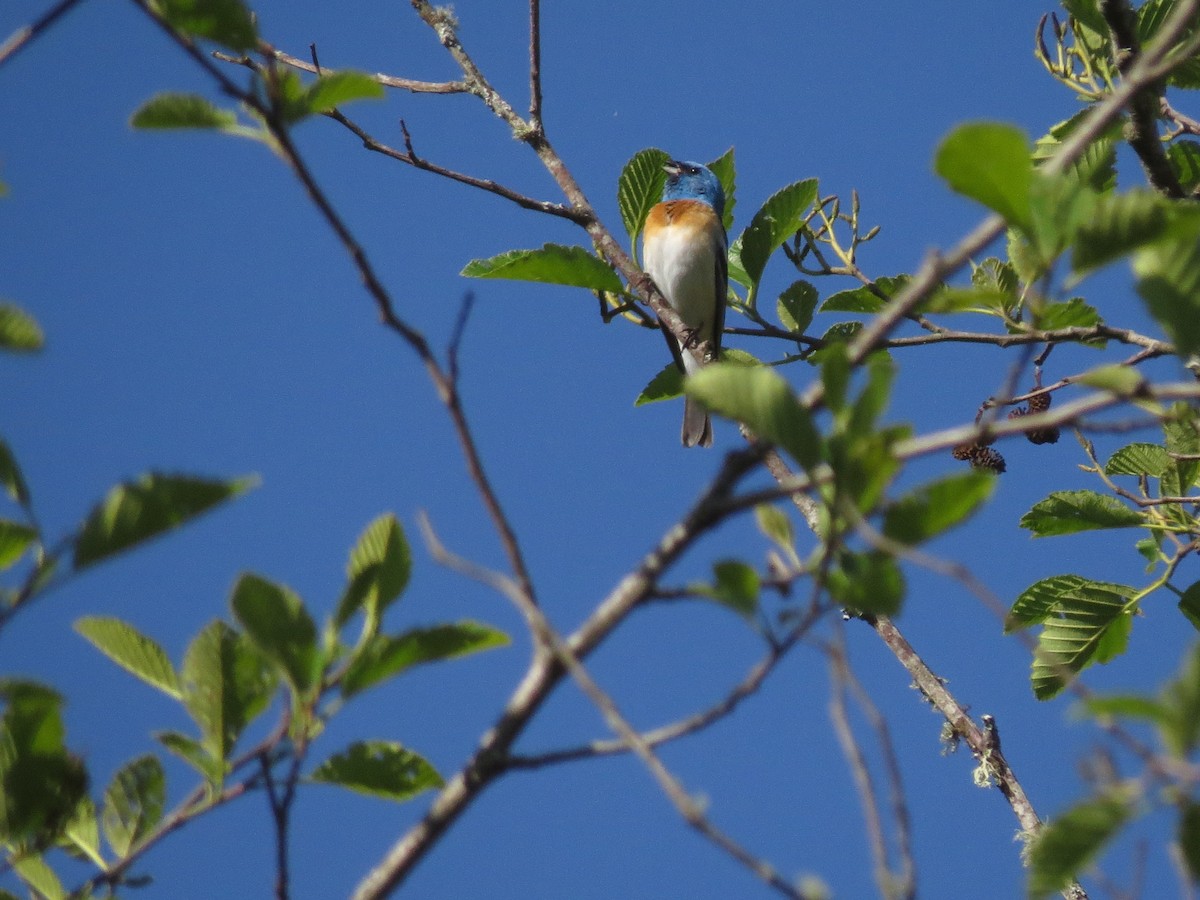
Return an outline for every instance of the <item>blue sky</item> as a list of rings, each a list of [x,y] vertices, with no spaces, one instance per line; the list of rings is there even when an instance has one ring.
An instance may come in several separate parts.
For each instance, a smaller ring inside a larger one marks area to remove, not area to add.
[[[350,264],[287,170],[261,145],[215,135],[134,133],[128,115],[158,90],[211,91],[205,77],[128,4],[89,0],[0,72],[0,176],[11,192],[0,204],[0,295],[30,310],[48,334],[40,356],[1,359],[0,429],[23,465],[44,528],[65,534],[111,484],[150,469],[261,478],[256,491],[178,533],[87,574],[22,616],[0,638],[3,671],[44,679],[68,694],[67,731],[101,786],[123,762],[155,747],[151,731],[189,726],[179,708],[113,667],[69,628],[79,615],[118,615],[157,638],[178,661],[191,636],[228,610],[229,586],[247,569],[290,585],[321,615],[336,602],[350,545],[375,515],[394,510],[416,549],[413,585],[388,620],[393,628],[473,617],[512,633],[512,647],[418,671],[347,708],[314,751],[318,759],[357,738],[400,740],[452,774],[500,709],[528,660],[520,619],[500,597],[435,565],[418,539],[415,515],[424,510],[449,548],[489,566],[504,559],[467,477],[454,437],[413,354],[381,325]],[[859,261],[873,277],[911,271],[930,248],[950,246],[983,215],[932,174],[932,152],[952,125],[973,118],[1015,122],[1035,137],[1079,108],[1032,57],[1034,27],[1050,1],[999,4],[783,3],[618,2],[545,4],[543,73],[548,134],[605,220],[617,229],[616,178],[633,152],[655,145],[686,159],[711,159],[734,145],[738,164],[737,234],[761,201],[785,183],[817,176],[824,192],[860,191],[864,219],[883,227]],[[715,452],[681,450],[678,403],[633,407],[634,397],[667,360],[661,337],[617,322],[603,326],[587,292],[458,277],[469,259],[548,242],[585,243],[573,227],[367,153],[332,121],[300,125],[297,143],[392,290],[400,314],[444,347],[466,290],[478,298],[463,344],[462,394],[490,474],[522,540],[547,613],[561,630],[573,628],[686,508],[738,440],[732,425],[718,422]],[[768,890],[689,831],[637,761],[623,757],[510,776],[491,788],[416,871],[402,896],[521,898],[767,897]],[[821,653],[802,646],[731,720],[661,753],[689,790],[705,798],[713,820],[788,876],[812,872],[843,898],[874,895],[857,794],[828,724],[829,683]],[[1010,760],[1043,817],[1083,795],[1075,764],[1098,736],[1069,717],[1069,700],[1036,703],[1028,687],[1028,655],[960,585],[912,569],[901,628],[972,713],[996,715]],[[902,757],[923,898],[961,897],[965,880],[992,896],[1016,896],[1022,883],[1013,816],[998,792],[972,787],[970,757],[939,754],[939,720],[924,707],[895,660],[866,627],[846,627],[853,666],[887,716]],[[692,603],[639,611],[588,664],[634,724],[650,728],[716,702],[761,655],[758,639],[727,610]],[[1126,534],[1031,541],[1016,520],[1051,489],[1088,486],[1078,445],[1067,436],[1056,446],[1005,445],[1009,468],[987,510],[932,549],[969,566],[1006,601],[1038,578],[1067,571],[1137,584],[1143,567]],[[452,63],[407,4],[266,2],[256,7],[264,37],[299,56],[315,40],[324,64],[432,80],[458,77]],[[393,94],[346,110],[383,140],[398,145],[403,117],[422,156],[557,201],[556,188],[531,153],[471,98]],[[270,823],[264,800],[254,795],[173,835],[139,867],[156,878],[145,897],[268,896],[272,881]],[[427,805],[427,796],[401,807],[314,786],[301,793],[294,824],[295,898],[342,897]],[[890,418],[925,432],[966,421],[1002,382],[1013,357],[991,347],[904,351]],[[497,87],[525,107],[526,5],[512,0],[456,2],[462,40]],[[1148,603],[1128,656],[1086,678],[1103,690],[1147,688],[1173,672],[1191,635],[1165,595]],[[569,684],[559,690],[517,746],[532,753],[606,734],[599,716]],[[704,576],[714,558],[762,559],[767,547],[745,518],[706,538],[671,575],[672,584]],[[1082,286],[1109,321],[1155,334],[1118,270]],[[1161,844],[1165,819],[1148,821],[1147,896],[1176,890]],[[1046,369],[1056,379],[1102,359],[1095,351],[1060,348]],[[11,0],[0,11],[3,35],[37,15],[43,4]],[[914,462],[901,481],[913,485],[959,465],[945,457]],[[171,799],[193,786],[186,767],[167,761]],[[1128,879],[1133,852],[1118,845],[1109,871]],[[768,267],[768,291],[790,282],[782,259]],[[786,373],[801,388],[813,371],[801,364]],[[1123,160],[1122,185],[1138,184],[1137,168]],[[734,339],[727,343],[765,355],[775,350]]]

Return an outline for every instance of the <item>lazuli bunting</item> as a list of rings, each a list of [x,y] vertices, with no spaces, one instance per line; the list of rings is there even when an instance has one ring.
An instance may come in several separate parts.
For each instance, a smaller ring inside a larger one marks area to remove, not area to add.
[[[709,341],[714,359],[719,356],[727,293],[727,238],[722,222],[725,200],[723,188],[715,174],[702,164],[672,160],[664,166],[668,176],[661,201],[650,210],[643,231],[643,265],[667,301],[688,327],[687,347]],[[687,396],[681,437],[684,446],[712,446],[711,417],[699,403]],[[662,328],[676,363],[686,375],[696,371],[701,367],[686,347],[682,347],[666,326]]]

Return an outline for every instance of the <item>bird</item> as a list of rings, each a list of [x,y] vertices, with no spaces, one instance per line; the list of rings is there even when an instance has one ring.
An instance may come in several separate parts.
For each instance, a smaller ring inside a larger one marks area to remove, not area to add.
[[[664,165],[667,177],[661,201],[650,209],[643,230],[643,265],[663,296],[688,328],[684,347],[660,320],[660,325],[677,366],[687,376],[701,367],[688,348],[710,341],[713,360],[719,357],[725,314],[728,280],[727,237],[723,224],[725,197],[721,182],[711,170],[700,163],[671,160]],[[705,408],[691,397],[686,397],[681,439],[684,446],[711,446],[713,438],[710,416]]]

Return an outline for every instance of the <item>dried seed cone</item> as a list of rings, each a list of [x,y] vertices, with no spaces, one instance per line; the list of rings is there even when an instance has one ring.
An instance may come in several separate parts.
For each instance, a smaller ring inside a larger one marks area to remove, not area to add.
[[[1052,403],[1052,396],[1049,392],[1045,392],[1030,398],[1028,402],[1029,412],[1034,413],[1044,412],[1049,409]]]
[[[959,460],[969,461],[972,467],[989,470],[998,474],[1006,471],[1006,462],[999,452],[985,445],[977,443],[958,444],[952,451],[952,455]]]
[[[1060,430],[1055,427],[1051,428],[1033,430],[1026,433],[1026,436],[1030,442],[1037,445],[1058,443],[1060,435]]]
[[[1028,414],[1027,408],[1023,407],[1015,407],[1008,412],[1007,418],[1011,420],[1022,417]]]

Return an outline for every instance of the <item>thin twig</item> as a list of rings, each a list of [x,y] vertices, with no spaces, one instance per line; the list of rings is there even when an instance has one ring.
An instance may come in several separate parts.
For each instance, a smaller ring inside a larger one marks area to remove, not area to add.
[[[0,44],[0,66],[4,65],[14,57],[33,40],[50,28],[56,21],[80,3],[82,0],[61,0],[32,22],[17,29]]]

